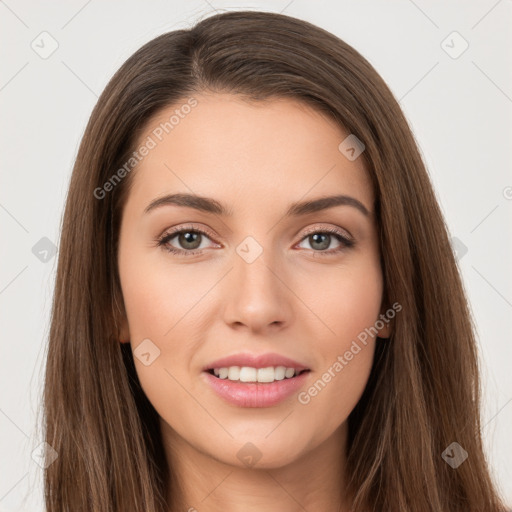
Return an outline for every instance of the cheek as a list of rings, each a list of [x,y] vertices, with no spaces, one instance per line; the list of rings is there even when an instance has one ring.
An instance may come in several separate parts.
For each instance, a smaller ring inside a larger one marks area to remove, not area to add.
[[[203,277],[194,274],[187,268],[183,269],[167,264],[165,258],[161,257],[155,261],[144,256],[130,255],[121,260],[120,265],[121,286],[132,340],[137,341],[147,337],[154,337],[163,341],[171,338],[176,331],[180,329],[182,324],[200,303],[202,297],[215,282],[214,277],[210,274]]]
[[[205,331],[200,328],[200,320],[197,316],[201,309],[200,297],[208,290],[207,283],[190,282],[190,274],[155,265],[137,265],[134,258],[125,260],[124,272],[120,269],[122,290],[130,333],[130,340],[137,375],[143,391],[159,415],[175,427],[188,422],[180,419],[198,413],[191,405],[195,403],[185,389],[194,394],[198,394],[190,386],[190,366],[191,356],[200,344]],[[150,352],[150,364],[146,364],[138,354]]]
[[[330,432],[345,420],[358,402],[367,383],[371,369],[376,341],[375,323],[379,318],[382,296],[382,277],[379,265],[373,263],[359,266],[354,266],[346,271],[340,271],[335,280],[326,280],[320,294],[317,287],[311,287],[309,293],[311,298],[316,297],[315,311],[320,311],[319,317],[324,325],[319,332],[325,333],[312,338],[317,340],[316,347],[319,363],[310,384],[297,398],[304,408],[303,421],[313,421],[317,417],[329,418],[322,426],[325,432]],[[317,285],[323,281],[316,280]]]
[[[333,328],[342,342],[353,340],[368,328],[374,325],[379,316],[382,297],[382,283],[380,273],[376,271],[369,271],[360,275],[349,276],[342,284],[338,290],[331,290],[332,300],[327,299],[326,309],[328,307],[331,315]]]
[[[147,255],[128,254],[125,252],[120,260],[119,267],[122,292],[129,326],[131,347],[134,354],[135,367],[141,384],[150,401],[160,413],[173,403],[186,402],[189,397],[184,394],[180,384],[188,386],[193,371],[198,371],[192,367],[193,357],[204,341],[206,327],[203,323],[207,317],[205,296],[219,279],[210,272],[203,276],[191,271],[192,266],[181,269],[168,263],[164,256],[152,261]],[[150,354],[151,363],[145,366],[144,359],[137,356],[141,352]]]
[[[321,331],[325,333],[323,347],[328,347],[326,351],[341,350],[367,328],[372,327],[379,318],[383,289],[383,284],[380,263],[370,256],[366,258],[357,260],[343,268],[319,274],[308,280],[302,287],[302,296],[305,302],[312,305],[312,309],[324,325]]]

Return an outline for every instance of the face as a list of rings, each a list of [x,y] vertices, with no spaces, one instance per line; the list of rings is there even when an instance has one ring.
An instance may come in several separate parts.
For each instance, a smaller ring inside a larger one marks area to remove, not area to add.
[[[161,127],[180,105],[163,110],[148,123],[139,145],[151,139],[156,143],[134,169],[133,182],[122,216],[118,262],[126,315],[122,338],[130,341],[141,386],[160,417],[167,443],[183,442],[205,455],[228,464],[242,466],[245,453],[259,457],[258,467],[277,467],[293,462],[346,429],[346,420],[362,394],[369,376],[376,338],[372,329],[380,318],[383,288],[372,189],[361,157],[350,161],[337,147],[350,134],[315,110],[289,99],[248,103],[231,94],[196,95],[197,105],[166,133]],[[327,208],[295,207],[291,205],[333,196],[346,196]],[[193,203],[165,198],[175,194],[190,194],[210,199]],[[377,336],[388,337],[387,326],[381,327]]]

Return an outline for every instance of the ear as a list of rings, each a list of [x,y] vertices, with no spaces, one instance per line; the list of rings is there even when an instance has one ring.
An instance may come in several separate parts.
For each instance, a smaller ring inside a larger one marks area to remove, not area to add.
[[[383,338],[386,339],[390,337],[391,333],[391,328],[390,324],[385,322],[385,320],[382,320],[383,324],[384,322],[384,326],[381,330],[380,328],[377,335],[379,338]],[[381,318],[385,318],[383,314],[382,317],[379,317],[379,321]],[[377,324],[380,325],[380,324],[381,323]]]
[[[386,339],[390,337],[392,332],[392,323],[391,319],[386,317],[386,312],[388,308],[382,307],[379,317],[376,321],[375,326],[378,330],[377,336],[380,338]]]
[[[127,315],[123,315],[123,317],[120,322],[119,327],[119,336],[118,338],[121,343],[129,343],[130,341],[130,333],[128,323],[126,316]]]
[[[121,308],[117,307],[116,310],[115,324],[117,329],[117,339],[122,343],[130,343],[130,333],[128,321],[126,313],[123,305]]]

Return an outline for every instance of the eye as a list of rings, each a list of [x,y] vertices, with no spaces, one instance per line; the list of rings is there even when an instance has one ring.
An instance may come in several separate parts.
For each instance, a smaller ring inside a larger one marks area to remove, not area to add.
[[[326,256],[334,254],[346,249],[353,247],[355,244],[354,240],[338,229],[334,228],[328,228],[326,229],[318,229],[308,232],[301,242],[307,241],[313,249],[315,253],[318,253],[323,256]],[[339,245],[333,249],[326,251],[326,250],[334,239]]]
[[[195,227],[189,227],[185,226],[165,233],[157,240],[157,244],[167,251],[180,256],[191,256],[202,254],[207,246],[202,245],[205,239],[211,239],[212,235],[206,231]],[[325,256],[329,256],[350,248],[355,245],[355,241],[340,230],[336,228],[317,229],[309,230],[300,242],[308,241],[315,255]],[[327,251],[333,240],[337,242],[338,246]],[[180,246],[173,245],[171,241]]]
[[[158,239],[158,246],[162,246],[166,250],[172,253],[185,256],[197,255],[203,252],[204,247],[202,244],[204,238],[209,238],[209,233],[200,229],[191,227],[184,227],[165,233],[162,237]],[[170,244],[172,239],[176,239],[176,243],[182,247],[180,248]]]

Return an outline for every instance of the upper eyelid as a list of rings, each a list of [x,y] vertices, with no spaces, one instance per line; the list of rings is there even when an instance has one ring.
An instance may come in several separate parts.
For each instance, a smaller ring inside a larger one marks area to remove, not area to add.
[[[169,237],[173,237],[177,234],[188,231],[197,231],[207,235],[207,236],[211,238],[215,238],[215,235],[209,230],[205,228],[201,227],[194,226],[190,226],[184,225],[186,226],[179,226],[175,228],[174,227],[166,230],[162,233],[159,238],[161,239]]]
[[[347,238],[353,239],[353,237],[350,232],[346,229],[339,226],[334,226],[324,227],[318,226],[314,226],[310,228],[307,228],[303,235],[303,238],[308,235],[312,233],[319,232],[324,232],[322,231],[331,232],[332,235],[332,230],[334,230],[338,232],[346,233]]]

